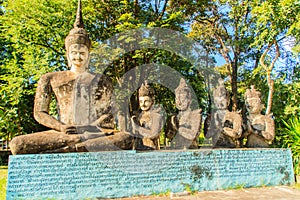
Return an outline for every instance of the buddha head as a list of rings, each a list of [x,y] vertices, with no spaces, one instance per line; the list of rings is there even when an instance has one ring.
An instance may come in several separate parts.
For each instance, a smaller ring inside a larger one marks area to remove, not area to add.
[[[147,82],[146,82],[142,84],[138,92],[139,98],[139,104],[142,111],[146,111],[150,110],[152,106],[154,103],[155,98],[154,97],[154,93],[155,95],[153,88],[150,87]]]
[[[218,80],[219,84],[216,88],[213,93],[213,98],[214,104],[218,110],[227,110],[229,103],[230,103],[229,94],[224,85],[224,83],[223,79],[220,79]]]
[[[183,78],[181,78],[180,81],[179,85],[175,90],[175,100],[176,106],[179,110],[183,111],[188,109],[190,107],[192,99],[191,89],[188,86]]]
[[[253,86],[252,84],[251,89],[247,89],[245,94],[244,96],[245,100],[246,108],[250,115],[251,114],[260,114],[264,106],[261,102],[261,93],[255,89],[254,84]]]
[[[79,0],[78,3],[78,7],[76,15],[76,18],[73,29],[71,29],[68,35],[65,40],[65,45],[67,53],[68,65],[71,69],[74,68],[82,68],[86,69],[88,67],[89,59],[90,54],[89,54],[91,46],[91,42],[89,38],[88,34],[84,28],[84,23],[83,25],[81,6],[81,1]]]

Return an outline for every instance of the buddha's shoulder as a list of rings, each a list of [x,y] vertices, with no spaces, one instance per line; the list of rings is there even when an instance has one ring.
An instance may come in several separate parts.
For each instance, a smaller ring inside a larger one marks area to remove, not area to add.
[[[41,76],[41,78],[45,79],[49,79],[58,78],[64,77],[71,74],[70,71],[59,71],[55,72],[49,72]]]
[[[89,72],[90,76],[94,76],[95,78],[96,79],[102,81],[108,82],[112,82],[111,78],[103,74],[101,74]]]
[[[72,73],[69,71],[58,71],[56,72],[50,72],[45,74],[40,77],[40,82],[54,82],[52,81],[59,82],[64,82],[65,80],[69,80],[71,78],[72,80]]]
[[[191,114],[195,116],[201,115],[202,109],[194,109],[196,110],[191,110]]]

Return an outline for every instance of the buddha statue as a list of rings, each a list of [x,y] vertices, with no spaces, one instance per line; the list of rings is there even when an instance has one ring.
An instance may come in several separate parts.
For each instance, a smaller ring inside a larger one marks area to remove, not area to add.
[[[227,109],[230,102],[229,99],[229,94],[225,87],[222,79],[218,79],[219,84],[213,92],[213,96],[214,108],[210,116],[209,115],[205,123],[209,123],[208,128],[205,132],[205,138],[212,138],[213,147],[216,148],[222,148],[220,147],[231,148],[240,147],[240,143],[239,139],[242,135],[242,118],[239,112],[231,112]]]
[[[159,106],[154,104],[155,100],[154,94],[154,90],[145,81],[139,89],[138,93],[139,99],[139,104],[141,111],[138,116],[134,116],[131,118],[132,128],[133,133],[135,137],[135,149],[140,150],[160,150],[159,138],[164,124],[164,116],[163,109]]]
[[[255,88],[252,84],[251,89],[247,89],[244,95],[245,102],[247,113],[246,119],[244,123],[244,130],[243,137],[247,139],[246,143],[246,147],[259,148],[267,148],[272,142],[275,136],[275,126],[274,121],[271,114],[265,115],[261,114],[262,110],[264,106],[261,102],[261,93],[255,89]]]
[[[171,139],[171,148],[178,149],[198,149],[198,137],[200,133],[199,131],[201,122],[201,109],[192,110],[191,106],[192,100],[192,95],[191,90],[188,86],[182,77],[178,86],[175,90],[175,102],[176,106],[179,111],[177,115],[172,115],[169,124],[167,124],[166,137]]]
[[[49,128],[51,130],[14,137],[10,144],[12,154],[42,153],[69,152],[86,151],[109,150],[117,148],[128,149],[132,149],[132,138],[128,133],[117,132],[114,128],[114,124],[112,112],[112,102],[113,86],[109,79],[102,75],[98,74],[94,74],[88,71],[90,55],[91,42],[83,24],[81,8],[81,1],[79,0],[74,27],[69,33],[65,40],[69,70],[56,72],[47,73],[40,78],[36,91],[34,106],[34,116],[37,122]],[[49,114],[50,104],[53,97],[56,99],[58,116],[56,117]]]

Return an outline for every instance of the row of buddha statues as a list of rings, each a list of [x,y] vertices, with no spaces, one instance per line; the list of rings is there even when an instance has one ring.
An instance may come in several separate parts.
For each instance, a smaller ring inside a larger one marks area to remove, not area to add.
[[[164,129],[165,137],[171,141],[170,149],[191,149],[198,148],[198,141],[201,125],[201,109],[191,109],[192,95],[191,89],[185,80],[181,79],[175,91],[175,103],[179,113],[165,120],[164,108],[155,104],[155,96],[153,88],[145,82],[138,90],[140,111],[138,115],[129,117],[128,123],[130,128],[125,130],[117,130],[114,123],[119,116],[114,116],[113,87],[112,82],[102,74],[89,73],[89,66],[91,42],[83,24],[81,9],[81,2],[79,1],[74,27],[69,33],[65,40],[69,70],[47,73],[40,78],[36,92],[33,115],[37,122],[49,128],[49,130],[15,137],[10,143],[10,147],[13,154],[53,153],[119,150],[157,150],[161,147],[159,139]],[[213,147],[233,148],[238,147],[268,147],[274,138],[274,121],[271,115],[265,115],[261,114],[263,107],[261,100],[260,93],[253,87],[247,90],[244,96],[248,115],[244,120],[239,112],[232,112],[228,111],[229,95],[222,81],[219,81],[219,85],[214,89],[213,96],[214,107],[207,119],[204,133],[206,138],[211,138]],[[58,116],[53,116],[49,114],[51,100],[55,96]]]
[[[219,84],[213,91],[213,97],[214,107],[212,112],[206,117],[204,125],[204,137],[211,140],[212,148],[239,148],[243,147],[256,148],[264,148],[269,147],[273,140],[275,135],[274,122],[272,115],[263,115],[261,112],[264,107],[261,101],[261,93],[256,90],[254,86],[247,90],[244,96],[246,105],[247,115],[243,118],[240,111],[233,112],[228,110],[230,99],[229,94],[221,78]],[[167,122],[164,132],[165,136],[171,143],[170,149],[197,149],[199,146],[198,140],[200,132],[202,118],[201,113],[201,109],[191,109],[192,97],[192,93],[185,80],[181,79],[179,85],[175,91],[175,103],[179,113],[171,116]],[[148,85],[144,83],[139,90],[140,107],[142,111],[136,120],[132,121],[134,132],[140,134],[138,138],[143,138],[142,143],[151,149],[159,149],[157,141],[162,131],[163,112],[154,105],[155,109],[151,109],[150,105],[153,105],[154,100],[153,96],[154,90]],[[145,98],[150,104],[145,103]]]

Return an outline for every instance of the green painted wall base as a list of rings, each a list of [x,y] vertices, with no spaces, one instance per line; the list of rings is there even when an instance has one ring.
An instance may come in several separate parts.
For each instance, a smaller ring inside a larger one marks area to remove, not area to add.
[[[179,192],[187,189],[197,191],[247,187],[269,186],[294,184],[294,177],[292,164],[291,153],[289,149],[208,149],[206,150],[168,151],[138,152],[130,151],[83,153],[22,155],[10,156],[7,189],[7,199],[65,199],[108,198],[124,197],[136,195],[148,195],[169,192]]]

